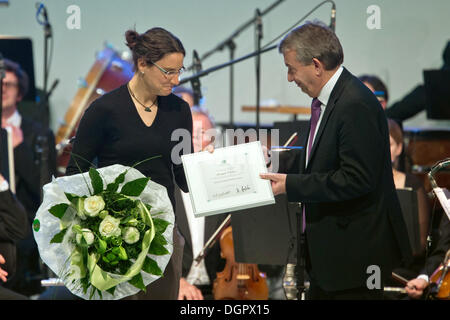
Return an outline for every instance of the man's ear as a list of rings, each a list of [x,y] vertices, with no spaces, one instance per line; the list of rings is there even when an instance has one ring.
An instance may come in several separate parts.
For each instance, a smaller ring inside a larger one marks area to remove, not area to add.
[[[316,75],[320,76],[323,72],[324,68],[324,66],[322,62],[316,58],[314,58],[312,59],[313,63],[316,73]]]

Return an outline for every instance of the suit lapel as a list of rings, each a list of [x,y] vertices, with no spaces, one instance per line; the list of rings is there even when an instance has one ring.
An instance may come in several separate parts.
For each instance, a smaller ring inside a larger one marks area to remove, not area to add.
[[[327,106],[326,105],[325,111],[316,134],[310,155],[310,160],[308,161],[308,165],[305,170],[309,168],[312,160],[314,156],[316,150],[318,146],[325,127],[328,120],[330,116],[333,111],[335,105],[341,95],[346,83],[349,79],[351,75],[348,71],[344,68],[342,73],[339,78],[330,95]],[[303,166],[304,168],[305,159],[303,159]],[[309,137],[309,131],[308,134]],[[306,152],[303,153],[306,154]]]

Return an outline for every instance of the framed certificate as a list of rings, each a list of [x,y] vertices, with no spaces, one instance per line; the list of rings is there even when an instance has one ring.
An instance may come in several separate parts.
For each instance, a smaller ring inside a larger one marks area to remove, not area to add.
[[[266,173],[267,169],[260,141],[247,143],[215,149],[213,153],[207,151],[189,154],[181,157],[189,189],[189,193],[193,211],[196,217],[230,212],[254,207],[267,205],[275,203],[274,197],[269,180],[264,180],[259,177],[259,173]]]

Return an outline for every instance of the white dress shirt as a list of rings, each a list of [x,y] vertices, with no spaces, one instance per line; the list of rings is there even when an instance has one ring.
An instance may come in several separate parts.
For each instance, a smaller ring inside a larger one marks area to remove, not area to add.
[[[313,137],[313,142],[311,145],[312,148],[314,141],[315,137],[322,120],[327,105],[332,91],[336,84],[343,70],[344,69],[341,65],[338,69],[322,88],[317,98],[321,103],[321,111],[320,115]],[[306,153],[306,155],[308,154],[309,150],[309,137],[308,137]],[[305,168],[308,164],[308,157],[306,157]]]
[[[205,217],[195,217],[192,208],[189,193],[181,192],[181,193],[188,222],[192,243],[193,258],[197,257],[197,256],[201,251],[204,245],[204,235]],[[210,280],[207,272],[204,260],[203,258],[198,266],[194,260],[191,266],[190,270],[186,279],[190,284],[197,285],[201,285],[210,284]]]

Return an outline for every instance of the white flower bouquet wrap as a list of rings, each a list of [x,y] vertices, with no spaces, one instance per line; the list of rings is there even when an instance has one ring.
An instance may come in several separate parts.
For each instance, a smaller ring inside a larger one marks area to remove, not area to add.
[[[173,236],[174,212],[166,188],[150,180],[136,169],[120,165],[113,165],[99,169],[91,169],[86,173],[57,178],[43,188],[43,201],[37,212],[32,228],[42,261],[63,281],[65,286],[74,294],[84,299],[96,299],[111,300],[120,299],[146,289],[147,285],[161,277],[169,261],[173,251]]]

